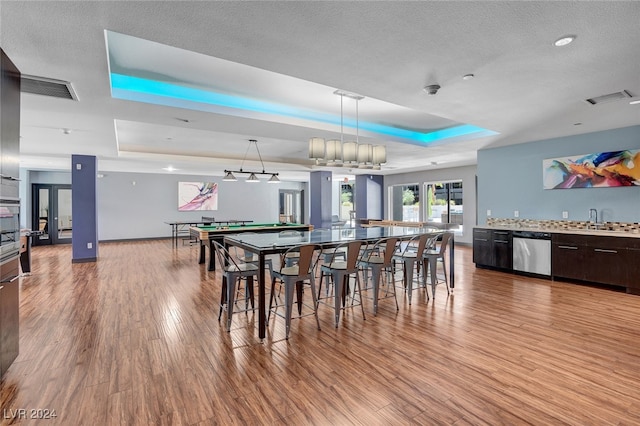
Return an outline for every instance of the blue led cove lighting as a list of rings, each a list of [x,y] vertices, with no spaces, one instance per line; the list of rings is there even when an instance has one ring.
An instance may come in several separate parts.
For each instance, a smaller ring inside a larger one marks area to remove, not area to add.
[[[195,103],[218,106],[294,118],[339,126],[341,120],[339,116],[323,113],[313,112],[278,104],[181,86],[173,84],[115,73],[111,73],[112,96],[121,99],[165,105],[178,106],[198,110],[204,110],[190,103]],[[497,134],[495,132],[475,126],[466,124],[426,133],[368,122],[359,121],[357,124],[360,129],[379,134],[407,139],[420,145],[424,145],[445,139],[472,135],[476,137]],[[344,126],[356,128],[356,121],[351,119],[344,119]],[[176,105],[168,100],[184,101]]]

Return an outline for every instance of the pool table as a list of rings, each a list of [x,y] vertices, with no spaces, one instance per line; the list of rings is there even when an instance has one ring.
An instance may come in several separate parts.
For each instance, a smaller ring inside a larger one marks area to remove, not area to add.
[[[248,232],[256,233],[275,232],[279,232],[289,230],[304,231],[308,231],[313,229],[312,225],[292,223],[255,223],[237,224],[204,226],[193,226],[189,228],[191,238],[197,240],[200,246],[199,257],[199,264],[205,263],[205,248],[208,247],[209,251],[209,263],[208,270],[212,271],[215,270],[215,253],[212,241],[216,241],[222,244],[225,235],[237,234]]]

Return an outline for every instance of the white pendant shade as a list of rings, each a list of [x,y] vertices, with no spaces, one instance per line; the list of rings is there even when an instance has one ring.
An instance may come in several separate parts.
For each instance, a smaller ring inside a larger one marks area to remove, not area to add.
[[[342,144],[340,140],[333,139],[326,141],[325,146],[325,152],[324,159],[329,162],[342,161]]]
[[[343,143],[343,163],[357,163],[358,144],[354,141],[348,141]]]
[[[324,158],[325,152],[325,143],[324,139],[315,137],[314,138],[310,138],[309,143],[309,158],[319,160]]]
[[[356,148],[358,148],[357,153],[357,162],[361,164],[371,163],[372,157],[372,145],[368,144],[361,144]]]
[[[379,166],[382,164],[386,163],[386,146],[382,145],[375,145],[377,146],[373,146],[373,151],[372,162],[375,166]]]

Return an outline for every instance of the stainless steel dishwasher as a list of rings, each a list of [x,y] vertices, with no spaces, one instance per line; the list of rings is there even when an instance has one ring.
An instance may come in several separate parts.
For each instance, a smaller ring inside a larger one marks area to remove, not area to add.
[[[513,270],[546,276],[551,276],[551,233],[532,231],[513,231]]]

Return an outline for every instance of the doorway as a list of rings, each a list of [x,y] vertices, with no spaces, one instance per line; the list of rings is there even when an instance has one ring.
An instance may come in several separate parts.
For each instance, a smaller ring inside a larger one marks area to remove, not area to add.
[[[303,224],[304,222],[304,206],[303,202],[304,198],[304,191],[300,190],[279,190],[279,214],[280,222],[287,222]]]
[[[32,229],[44,232],[40,235],[36,236],[33,240],[33,245],[45,245],[71,243],[72,239],[72,200],[71,196],[72,192],[71,185],[47,184],[33,184],[32,189]]]

